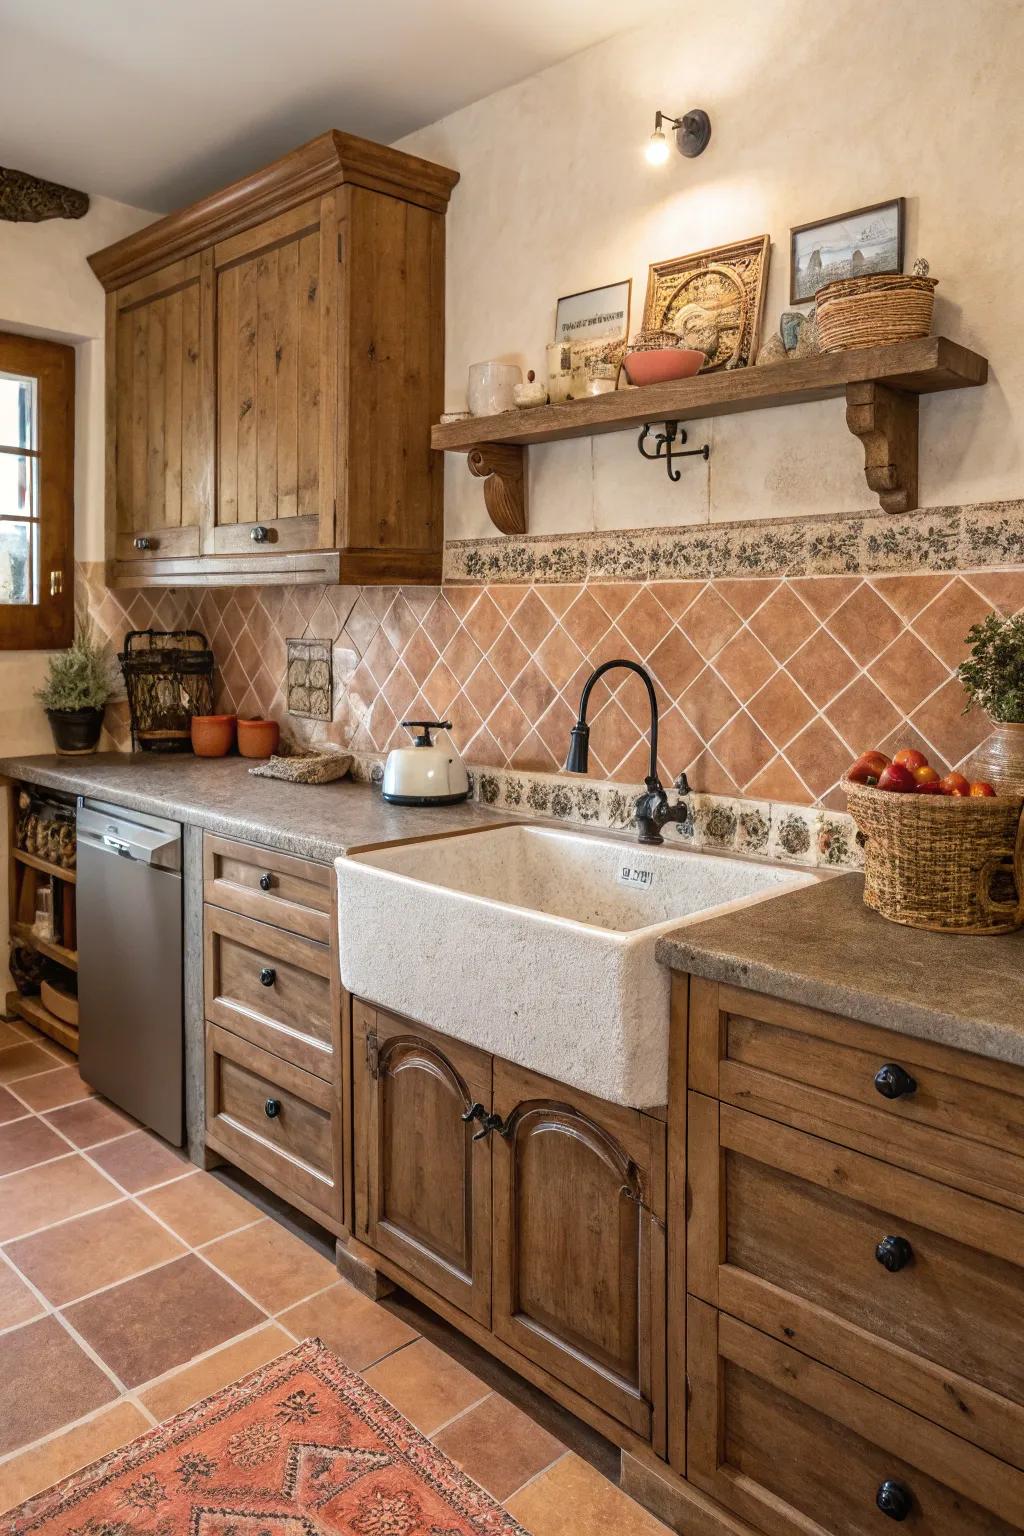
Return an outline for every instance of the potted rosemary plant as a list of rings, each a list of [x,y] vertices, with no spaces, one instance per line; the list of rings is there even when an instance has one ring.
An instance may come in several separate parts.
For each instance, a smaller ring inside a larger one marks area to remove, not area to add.
[[[992,735],[983,743],[970,762],[973,776],[989,780],[1001,793],[1024,794],[1024,614],[1005,619],[993,612],[968,632],[966,639],[971,647],[970,656],[958,666],[958,675],[968,697],[965,712],[977,704],[987,712],[993,727]]]
[[[47,679],[36,695],[44,706],[50,725],[57,753],[61,755],[79,755],[94,752],[99,742],[105,706],[114,691],[111,667],[104,647],[95,641],[90,626],[85,626],[77,635],[71,647],[50,657]]]

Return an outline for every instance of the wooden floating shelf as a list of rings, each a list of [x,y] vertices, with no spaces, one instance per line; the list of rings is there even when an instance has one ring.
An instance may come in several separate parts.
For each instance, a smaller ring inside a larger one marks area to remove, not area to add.
[[[652,422],[679,422],[846,396],[846,426],[864,444],[866,481],[885,511],[901,514],[918,506],[918,403],[920,395],[983,385],[989,376],[987,359],[943,337],[932,336],[884,347],[857,349],[763,366],[716,372],[678,381],[434,426],[430,443],[435,450],[467,453],[471,472],[484,480],[485,503],[494,524],[506,534],[527,531],[524,451],[529,445],[637,428]]]
[[[16,848],[11,850],[15,860],[31,868],[72,884],[76,884],[76,871],[55,865],[37,856]]]

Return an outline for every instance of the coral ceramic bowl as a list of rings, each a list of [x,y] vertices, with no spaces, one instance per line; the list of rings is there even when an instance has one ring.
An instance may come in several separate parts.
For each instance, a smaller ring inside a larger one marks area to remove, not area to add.
[[[245,758],[268,758],[275,752],[279,743],[280,727],[276,721],[263,719],[239,719],[237,724],[238,746],[239,753]]]
[[[700,351],[679,347],[643,349],[628,353],[624,360],[625,371],[630,384],[642,386],[687,378],[697,374],[706,360],[706,354]]]
[[[191,743],[194,754],[201,757],[221,757],[228,754],[233,748],[235,741],[236,717],[232,713],[223,715],[193,716],[190,728]]]

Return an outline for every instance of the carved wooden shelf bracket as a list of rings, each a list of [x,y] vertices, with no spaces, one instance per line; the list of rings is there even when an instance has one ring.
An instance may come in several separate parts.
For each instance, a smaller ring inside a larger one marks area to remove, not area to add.
[[[527,530],[525,461],[523,447],[518,445],[494,443],[475,445],[468,452],[467,461],[470,473],[484,481],[483,490],[486,509],[494,525],[504,534],[524,534]]]
[[[861,440],[864,450],[866,479],[871,490],[877,494],[883,511],[902,515],[918,506],[918,444],[919,396],[893,390],[875,382],[857,382],[846,385],[846,420],[850,431]]]

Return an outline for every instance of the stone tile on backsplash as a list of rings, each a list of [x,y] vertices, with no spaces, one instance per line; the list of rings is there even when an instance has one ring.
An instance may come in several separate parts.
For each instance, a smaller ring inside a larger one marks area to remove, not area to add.
[[[1006,615],[1024,610],[1024,570],[1010,564],[1024,548],[1024,503],[933,509],[894,519],[875,514],[500,540],[447,548],[457,584],[439,588],[297,587],[108,593],[100,564],[78,572],[80,604],[119,645],[126,627],[195,627],[207,634],[216,655],[217,709],[276,717],[303,743],[331,742],[365,754],[384,753],[403,739],[402,718],[451,718],[455,742],[473,768],[493,771],[504,803],[528,793],[524,782],[559,773],[583,684],[595,665],[616,656],[643,662],[653,672],[661,716],[659,769],[666,783],[685,768],[696,791],[755,804],[806,804],[841,813],[840,773],[865,746],[920,745],[944,771],[965,761],[987,729],[983,717],[962,715],[963,693],[955,674],[964,626],[993,605]],[[620,791],[599,791],[599,824],[620,825],[632,815],[625,798],[646,767],[647,702],[635,679],[623,676],[599,683],[591,699],[592,769]],[[302,713],[289,715],[286,638],[333,661],[333,699],[317,718],[293,695]],[[755,815],[737,820],[733,845],[756,852],[766,831]],[[119,746],[127,741],[124,704],[108,710],[108,727]],[[731,835],[716,812],[710,838],[724,847]],[[768,821],[769,847],[782,835],[776,819]]]
[[[332,689],[332,646],[330,640],[300,640],[288,639],[287,644],[287,706],[289,714],[319,721],[332,720],[334,699]]]

